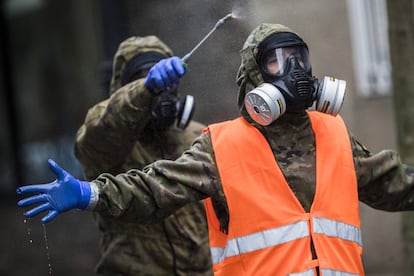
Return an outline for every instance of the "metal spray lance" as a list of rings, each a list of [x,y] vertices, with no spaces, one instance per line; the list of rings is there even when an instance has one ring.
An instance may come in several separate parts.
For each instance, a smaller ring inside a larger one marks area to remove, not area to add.
[[[233,17],[232,13],[230,13],[228,14],[219,20],[217,22],[215,25],[205,37],[188,53],[181,59],[184,64],[188,61],[191,56],[205,41],[213,32],[221,26],[227,21],[233,18]]]

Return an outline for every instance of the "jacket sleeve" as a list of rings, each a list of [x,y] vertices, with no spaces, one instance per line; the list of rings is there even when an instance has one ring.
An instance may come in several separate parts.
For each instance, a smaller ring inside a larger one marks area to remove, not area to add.
[[[102,172],[110,172],[119,171],[120,167],[125,160],[125,156],[130,153],[132,147],[137,139],[136,138],[143,130],[150,118],[151,110],[151,106],[154,102],[154,98],[146,89],[144,85],[144,79],[140,79],[121,88],[108,99],[92,107],[88,112],[84,123],[77,132],[74,148],[75,154],[78,159],[83,165],[86,179],[90,180],[95,178]]]
[[[118,175],[102,174],[92,182],[97,188],[99,192],[99,199],[94,211],[106,216],[117,217],[122,217],[123,220],[139,222],[147,222],[156,221],[172,213],[177,209],[188,203],[210,197],[221,202],[225,202],[211,144],[209,132],[197,137],[190,149],[186,151],[175,161],[160,160],[148,165],[142,171],[134,169]]]
[[[414,210],[414,167],[404,164],[401,160],[400,156],[396,151],[390,150],[384,150],[374,154],[369,151],[353,137],[351,135],[351,140],[353,151],[356,174],[358,183],[359,197],[360,201],[368,205],[373,208],[385,211],[399,211]]]

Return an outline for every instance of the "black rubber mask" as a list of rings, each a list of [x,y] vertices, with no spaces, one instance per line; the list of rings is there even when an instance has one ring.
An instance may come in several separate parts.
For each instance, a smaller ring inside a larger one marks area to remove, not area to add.
[[[311,106],[315,99],[316,95],[316,88],[317,80],[313,77],[307,72],[303,69],[296,57],[291,56],[286,59],[285,72],[281,77],[276,77],[270,82],[275,86],[281,91],[285,98],[286,104],[286,112],[292,112],[301,111],[306,109]]]
[[[259,51],[257,59],[264,81],[272,84],[280,90],[286,101],[286,112],[294,112],[304,110],[311,106],[315,98],[315,82],[317,85],[317,80],[312,76],[311,67],[308,49],[306,44],[298,35],[291,33],[277,33],[264,40],[259,46]]]

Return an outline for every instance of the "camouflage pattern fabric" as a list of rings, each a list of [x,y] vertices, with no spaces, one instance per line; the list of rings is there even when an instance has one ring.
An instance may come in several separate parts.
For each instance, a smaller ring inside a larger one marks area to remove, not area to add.
[[[118,175],[102,174],[92,182],[98,187],[100,197],[94,211],[103,215],[122,217],[124,221],[137,220],[145,222],[160,220],[170,212],[187,204],[210,196],[222,228],[226,229],[231,220],[228,215],[228,208],[215,161],[214,151],[208,131],[196,138],[191,148],[180,156],[175,162],[166,160],[157,161],[140,170],[133,170]],[[402,163],[397,151],[385,150],[373,155],[350,134],[351,143],[358,185],[360,201],[374,208],[386,211],[414,210],[414,168]],[[269,126],[256,126],[266,138],[289,185],[305,210],[309,211],[314,198],[315,186],[315,140],[310,120],[307,113],[303,112],[284,115]],[[240,87],[239,98],[244,95],[248,86],[254,87],[259,80],[254,80],[254,75],[247,74],[259,68],[250,68],[255,62],[245,57],[242,49],[242,65],[238,75]],[[252,56],[255,60],[255,48],[268,34],[287,29],[280,25],[264,24],[255,29],[246,41],[246,45],[251,48]],[[120,192],[115,196],[112,192],[115,188]],[[247,114],[242,112],[243,116],[250,121]],[[266,35],[261,35],[264,29]]]
[[[147,37],[132,37],[121,43],[115,56],[110,98],[97,104],[89,110],[84,123],[78,131],[75,146],[75,153],[83,166],[86,180],[94,179],[102,172],[109,172],[115,174],[135,168],[141,169],[146,165],[158,159],[175,159],[190,146],[194,138],[198,136],[204,126],[193,120],[185,130],[174,127],[162,132],[155,131],[147,126],[150,119],[151,108],[157,101],[145,88],[143,78],[121,87],[119,79],[125,64],[135,56],[146,51],[158,51],[167,56],[172,56],[171,50],[155,36]],[[164,219],[151,224],[144,224],[133,221],[125,222],[122,218],[123,210],[110,216],[95,213],[94,218],[102,234],[101,245],[101,258],[96,268],[98,275],[212,275],[207,227],[203,202],[196,201],[178,210],[173,214]],[[133,200],[135,187],[133,183],[129,183],[128,188],[120,190],[108,185],[107,196],[125,200]]]

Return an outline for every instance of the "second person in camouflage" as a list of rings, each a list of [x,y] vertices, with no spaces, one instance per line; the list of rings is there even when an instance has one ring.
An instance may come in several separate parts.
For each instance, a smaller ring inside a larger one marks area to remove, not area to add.
[[[190,117],[177,119],[176,104],[180,104],[177,97],[165,99],[165,94],[154,96],[146,90],[144,82],[150,68],[159,61],[173,55],[172,50],[154,35],[144,37],[130,37],[121,43],[114,58],[110,94],[110,98],[97,104],[89,110],[84,123],[77,133],[75,145],[75,154],[82,164],[86,180],[95,179],[101,172],[120,173],[134,168],[140,168],[159,159],[176,159],[202,131],[203,125],[194,121],[189,121]],[[163,220],[149,225],[125,221],[117,218],[122,212],[116,212],[110,216],[95,213],[94,217],[98,227],[102,233],[101,244],[101,257],[96,268],[98,275],[212,275],[208,241],[208,235],[204,207],[201,202],[196,202],[180,209]],[[127,200],[134,192],[126,191],[122,200]],[[177,120],[183,124],[179,127],[172,125]],[[179,90],[175,89],[167,94],[175,94]],[[186,103],[191,110],[191,103]],[[113,194],[119,193],[115,188]]]

